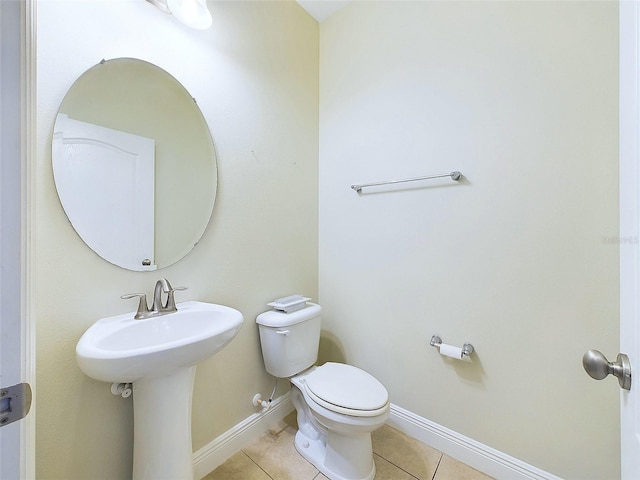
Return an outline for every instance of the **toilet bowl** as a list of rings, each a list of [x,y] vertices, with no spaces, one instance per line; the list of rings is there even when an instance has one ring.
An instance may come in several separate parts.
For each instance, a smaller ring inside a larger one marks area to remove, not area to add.
[[[298,430],[295,437],[295,449],[307,460],[331,480],[371,480],[376,476],[370,434],[384,424],[389,414],[389,402],[388,393],[384,386],[370,374],[356,367],[340,363],[329,362],[319,366],[313,366],[317,359],[320,334],[320,305],[307,302],[304,308],[288,313],[274,310],[260,314],[257,319],[264,362],[267,372],[278,378],[289,378],[291,385],[291,397],[297,412]]]
[[[371,438],[371,433],[383,425],[389,416],[388,395],[385,388],[373,377],[358,368],[348,365],[336,363],[327,363],[320,367],[314,367],[291,378],[291,397],[297,412],[298,430],[295,437],[295,449],[306,459],[331,480],[372,480],[375,476]],[[322,377],[322,382],[318,382],[318,377]]]

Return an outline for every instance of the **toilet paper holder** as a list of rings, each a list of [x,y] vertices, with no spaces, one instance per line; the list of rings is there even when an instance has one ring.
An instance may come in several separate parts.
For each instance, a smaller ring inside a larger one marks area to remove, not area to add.
[[[474,352],[474,348],[472,344],[468,343],[464,343],[462,350],[462,356],[468,358]],[[430,341],[430,345],[439,349],[443,343],[441,337],[438,335],[433,335]]]

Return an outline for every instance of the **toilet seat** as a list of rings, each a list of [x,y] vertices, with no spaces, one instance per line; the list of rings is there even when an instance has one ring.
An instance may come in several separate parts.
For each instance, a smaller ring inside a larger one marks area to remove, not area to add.
[[[304,385],[305,392],[313,401],[327,409],[334,412],[352,416],[365,417],[377,416],[388,410],[388,393],[384,386],[374,377],[368,373],[354,366],[338,363],[329,362],[317,368],[305,378]]]

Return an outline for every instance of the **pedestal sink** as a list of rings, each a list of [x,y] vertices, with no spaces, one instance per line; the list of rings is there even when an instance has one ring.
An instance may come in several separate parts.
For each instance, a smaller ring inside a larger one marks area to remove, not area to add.
[[[76,345],[76,357],[80,369],[91,378],[112,383],[131,383],[133,387],[134,413],[134,459],[133,480],[182,479],[193,480],[193,468],[191,438],[191,401],[196,364],[212,356],[234,338],[242,325],[243,317],[239,311],[226,306],[194,301],[178,303],[177,312],[143,319],[134,319],[135,312],[101,319],[87,330]]]

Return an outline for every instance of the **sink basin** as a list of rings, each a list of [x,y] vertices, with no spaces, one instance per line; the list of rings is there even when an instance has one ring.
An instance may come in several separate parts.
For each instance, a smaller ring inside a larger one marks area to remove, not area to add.
[[[84,333],[76,347],[77,362],[82,371],[91,378],[107,382],[131,383],[145,377],[162,376],[176,369],[194,365],[212,356],[226,345],[238,332],[243,321],[243,316],[239,311],[226,306],[194,301],[190,301],[177,304],[178,312],[145,319],[134,319],[134,312],[101,319],[95,323]]]
[[[177,303],[177,312],[144,319],[134,319],[135,312],[99,319],[83,334],[76,347],[77,364],[85,374],[97,380],[114,383],[132,383],[134,413],[133,480],[156,480],[162,478],[177,480],[193,480],[193,456],[191,440],[191,403],[196,364],[212,356],[236,336],[243,322],[243,315],[235,309],[225,306],[194,301]]]

